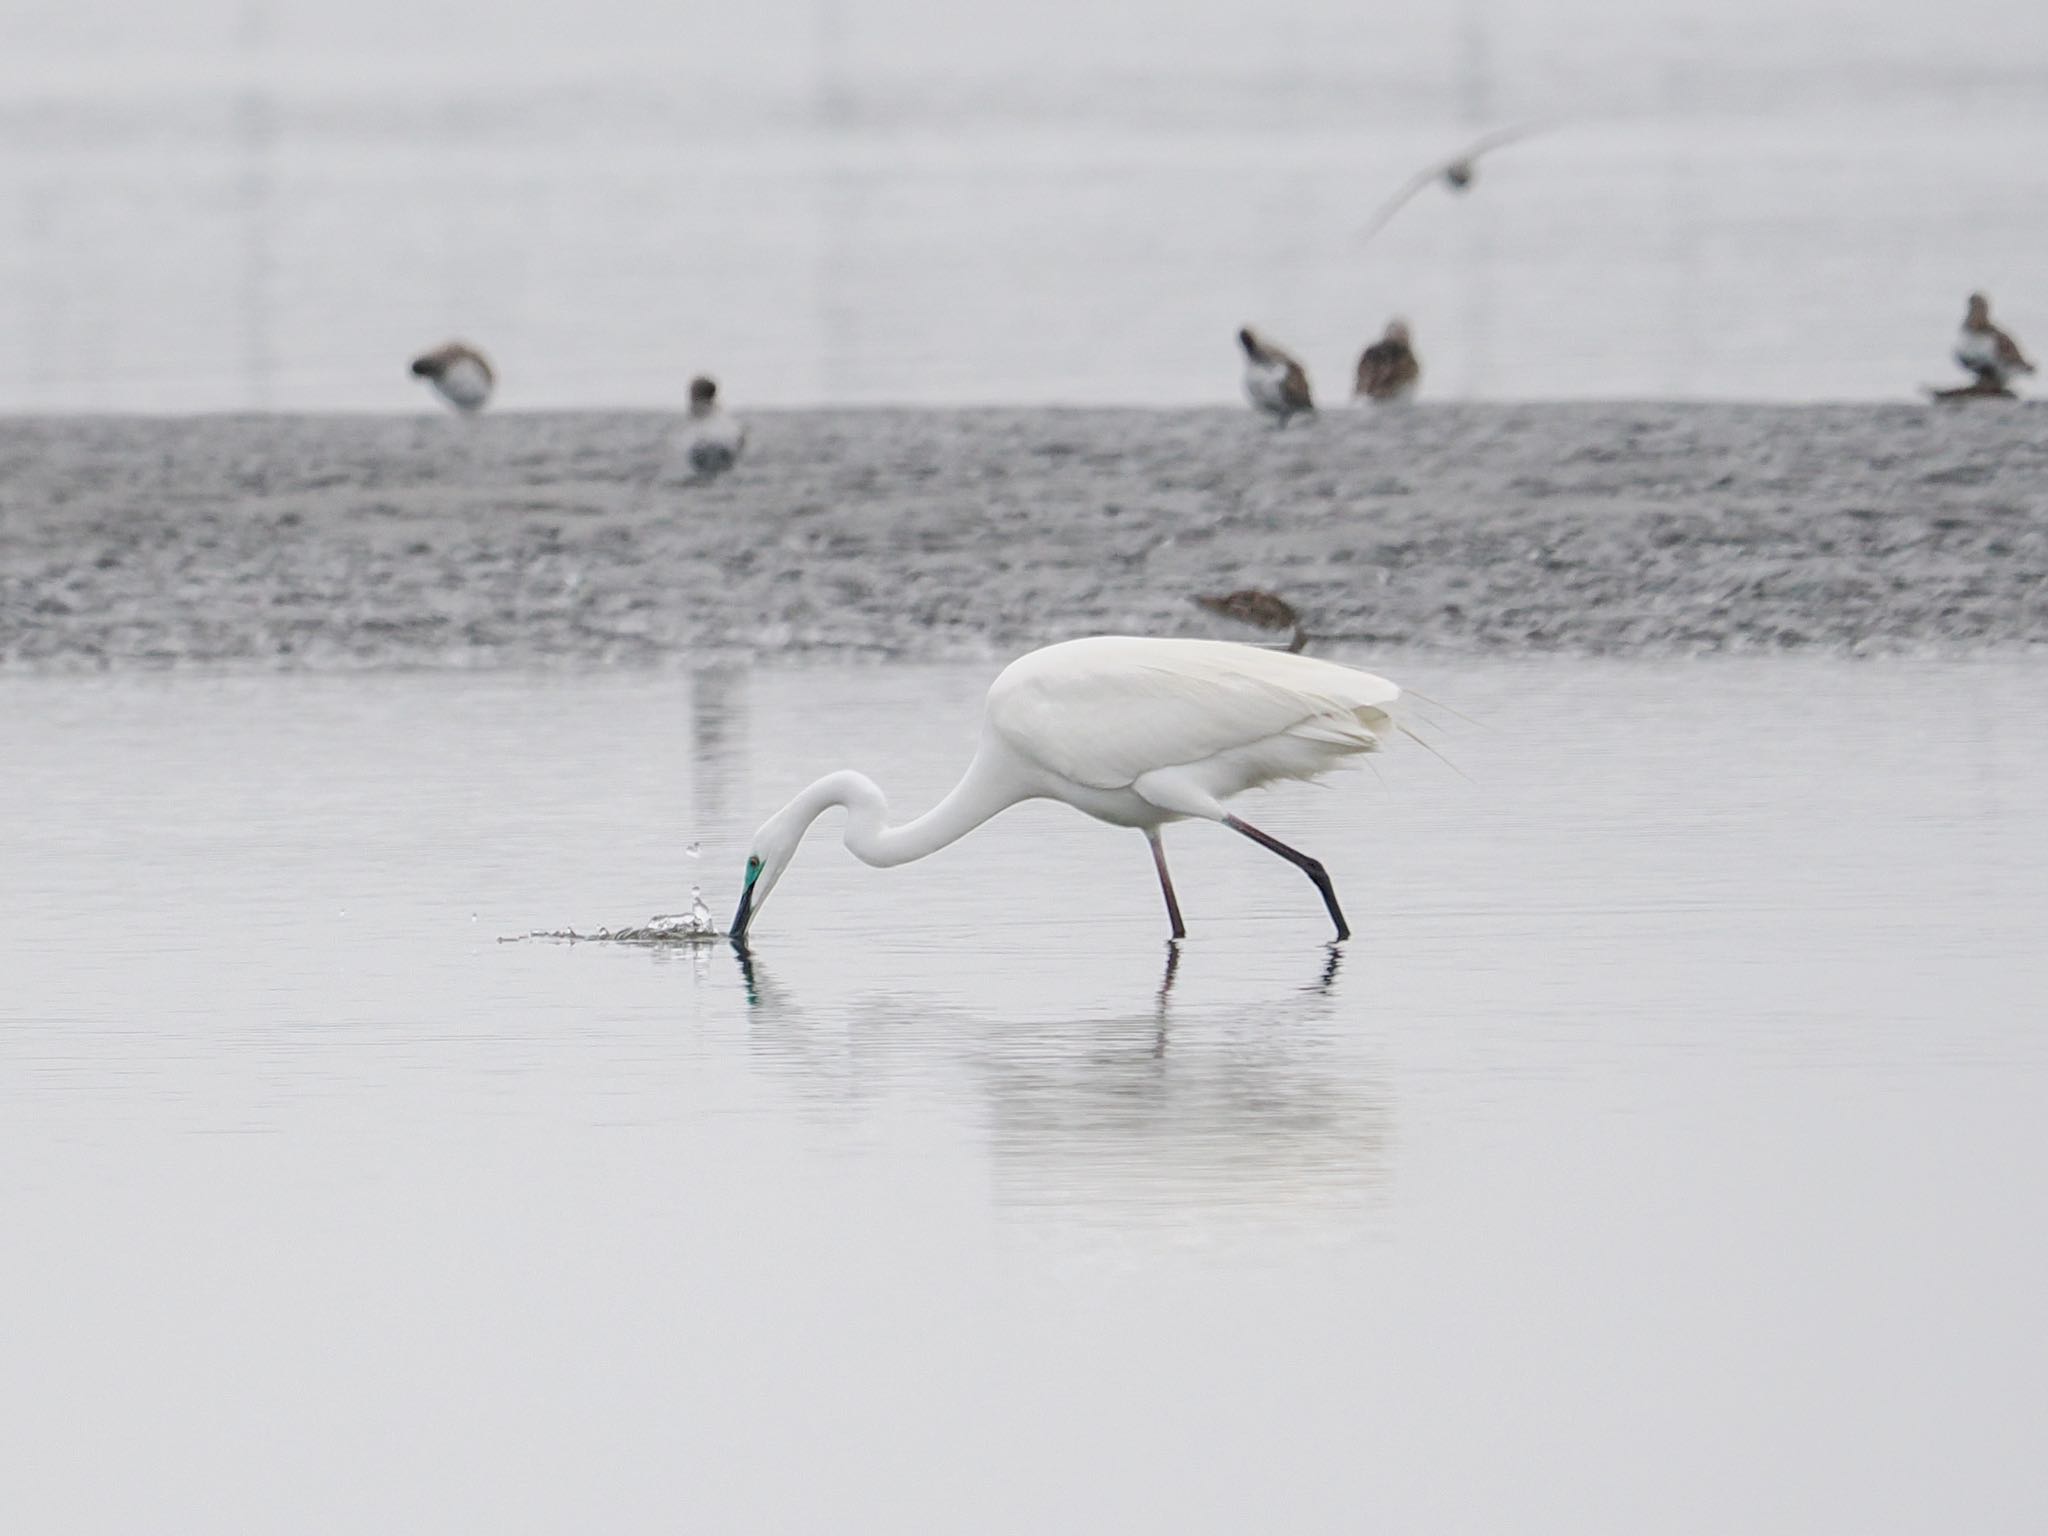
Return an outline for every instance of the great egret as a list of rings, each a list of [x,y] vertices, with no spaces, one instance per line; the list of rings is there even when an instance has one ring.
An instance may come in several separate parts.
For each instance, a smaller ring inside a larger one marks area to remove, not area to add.
[[[1300,616],[1293,606],[1276,594],[1259,589],[1240,589],[1224,594],[1196,594],[1190,600],[1206,610],[1241,623],[1269,631],[1293,631],[1286,650],[1291,653],[1303,651],[1307,638]]]
[[[1382,403],[1401,400],[1412,394],[1420,379],[1420,364],[1412,346],[1408,327],[1404,321],[1395,318],[1388,323],[1382,339],[1364,349],[1356,368],[1355,396]]]
[[[450,341],[416,358],[411,365],[412,374],[426,380],[445,401],[464,413],[478,412],[488,401],[495,388],[495,375],[488,361],[473,347],[458,341]]]
[[[906,825],[888,826],[886,797],[871,780],[853,770],[832,773],[810,785],[762,825],[753,841],[730,937],[742,944],[813,821],[833,806],[846,808],[845,846],[871,867],[895,867],[943,849],[1009,806],[1031,799],[1058,799],[1106,823],[1144,831],[1160,882],[1174,939],[1186,936],[1158,829],[1188,817],[1217,821],[1298,866],[1317,887],[1341,941],[1350,933],[1322,863],[1227,812],[1221,802],[1245,790],[1283,779],[1318,777],[1354,755],[1380,750],[1395,729],[1400,688],[1381,677],[1315,658],[1209,640],[1094,637],[1045,646],[1009,664],[988,691],[979,746],[961,781],[934,808]]]
[[[1476,180],[1478,160],[1487,153],[1543,131],[1550,124],[1536,123],[1500,129],[1485,135],[1450,158],[1430,165],[1417,172],[1380,206],[1364,229],[1361,240],[1370,240],[1413,198],[1428,187],[1439,182],[1452,192],[1463,193]]]
[[[1244,387],[1254,407],[1275,418],[1282,427],[1297,413],[1313,413],[1314,407],[1308,378],[1300,363],[1284,350],[1264,340],[1248,327],[1238,332],[1238,340],[1245,354]]]
[[[717,398],[717,385],[710,377],[698,376],[691,381],[689,403],[690,434],[687,454],[693,473],[702,478],[714,477],[735,467],[745,443],[745,428],[724,413]]]
[[[1990,320],[1988,298],[1980,292],[1969,295],[1966,314],[1956,341],[1955,360],[1974,376],[1975,384],[1963,393],[1998,393],[2006,391],[2013,376],[2035,373],[2034,365],[2028,361],[2013,338]]]

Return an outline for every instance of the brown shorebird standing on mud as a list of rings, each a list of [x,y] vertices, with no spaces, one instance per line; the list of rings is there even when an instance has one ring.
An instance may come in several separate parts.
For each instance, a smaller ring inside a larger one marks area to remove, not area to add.
[[[1273,593],[1258,589],[1241,589],[1225,594],[1197,594],[1190,599],[1204,609],[1235,621],[1268,631],[1292,630],[1292,637],[1285,649],[1292,654],[1301,652],[1307,640],[1299,614],[1292,605]]]
[[[1274,418],[1283,428],[1296,414],[1313,414],[1314,407],[1308,378],[1300,363],[1284,350],[1264,340],[1249,328],[1239,330],[1238,339],[1245,355],[1243,383],[1246,393],[1255,407]]]
[[[1440,184],[1453,193],[1464,193],[1476,181],[1478,160],[1485,154],[1543,131],[1551,124],[1537,123],[1501,129],[1485,135],[1450,158],[1430,165],[1417,172],[1380,206],[1366,226],[1361,238],[1368,241],[1381,230],[1407,202],[1432,185]]]
[[[1412,395],[1419,382],[1420,364],[1411,344],[1408,328],[1404,321],[1396,319],[1388,323],[1382,339],[1364,349],[1357,366],[1355,388],[1356,397],[1383,403],[1404,400]]]
[[[411,365],[411,374],[426,380],[447,403],[467,415],[481,410],[491,397],[495,384],[495,375],[489,363],[477,350],[461,342],[451,341],[416,358]]]
[[[2009,385],[2014,377],[2035,373],[2034,365],[2028,361],[2013,338],[1991,321],[1987,296],[1974,292],[1968,299],[1965,319],[1957,335],[1955,361],[1974,377],[1969,385],[1932,391],[1936,399],[1995,398],[2016,399]]]

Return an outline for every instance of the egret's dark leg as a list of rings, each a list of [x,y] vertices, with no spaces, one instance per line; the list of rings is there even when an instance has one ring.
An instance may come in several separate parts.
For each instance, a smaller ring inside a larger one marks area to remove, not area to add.
[[[1350,931],[1337,900],[1332,883],[1323,865],[1316,859],[1295,849],[1231,814],[1223,818],[1223,824],[1291,862],[1306,873],[1321,894],[1329,914],[1336,927],[1338,940],[1350,938]]]
[[[1163,893],[1170,922],[1172,939],[1185,939],[1185,930],[1166,862],[1162,840],[1157,828],[1149,828],[1146,832]]]

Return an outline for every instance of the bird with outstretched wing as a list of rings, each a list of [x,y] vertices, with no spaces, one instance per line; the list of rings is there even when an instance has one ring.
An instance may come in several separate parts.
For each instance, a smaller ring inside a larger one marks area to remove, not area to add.
[[[1381,205],[1368,222],[1361,238],[1370,241],[1411,200],[1432,185],[1440,182],[1453,192],[1462,192],[1468,189],[1476,178],[1478,160],[1490,152],[1547,130],[1555,125],[1546,121],[1498,129],[1483,136],[1448,159],[1435,162],[1418,171]]]

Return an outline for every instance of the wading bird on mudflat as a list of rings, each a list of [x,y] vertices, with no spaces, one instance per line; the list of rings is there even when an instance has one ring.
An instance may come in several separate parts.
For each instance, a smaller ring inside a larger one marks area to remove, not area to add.
[[[1323,864],[1227,811],[1222,802],[1246,790],[1283,780],[1316,778],[1357,756],[1381,750],[1402,726],[1396,714],[1403,690],[1385,678],[1316,658],[1220,641],[1096,636],[1064,642],[1026,654],[1003,671],[988,691],[978,749],[957,786],[923,817],[892,827],[883,791],[861,773],[843,769],[815,781],[763,824],[753,840],[730,938],[742,944],[814,820],[834,806],[847,810],[844,844],[859,860],[881,869],[911,862],[943,849],[1010,806],[1034,799],[1059,800],[1102,822],[1143,832],[1148,841],[1175,940],[1186,935],[1159,831],[1166,823],[1192,819],[1219,822],[1295,865],[1316,885],[1340,941],[1351,934]]]
[[[1314,408],[1310,385],[1304,368],[1293,356],[1247,327],[1239,330],[1238,339],[1245,358],[1243,380],[1247,396],[1255,407],[1284,427],[1296,414],[1313,414]]]
[[[1955,360],[1974,377],[1971,385],[1937,392],[1939,398],[1957,398],[1974,394],[2012,399],[2011,380],[2037,371],[2012,336],[1991,321],[1988,297],[1981,293],[1972,293],[1967,300],[1966,313],[1956,339]]]
[[[1378,403],[1390,403],[1410,398],[1419,383],[1421,369],[1406,323],[1398,318],[1388,323],[1381,339],[1363,349],[1355,373],[1355,397]]]
[[[1291,638],[1285,648],[1291,654],[1303,651],[1308,638],[1300,615],[1293,605],[1274,593],[1261,589],[1245,588],[1222,594],[1195,594],[1190,598],[1197,606],[1223,617],[1260,629],[1276,632],[1292,631]]]
[[[746,427],[724,412],[718,398],[718,385],[710,377],[700,375],[691,381],[688,410],[689,432],[686,452],[693,474],[700,478],[710,478],[724,473],[736,466],[746,441]]]

